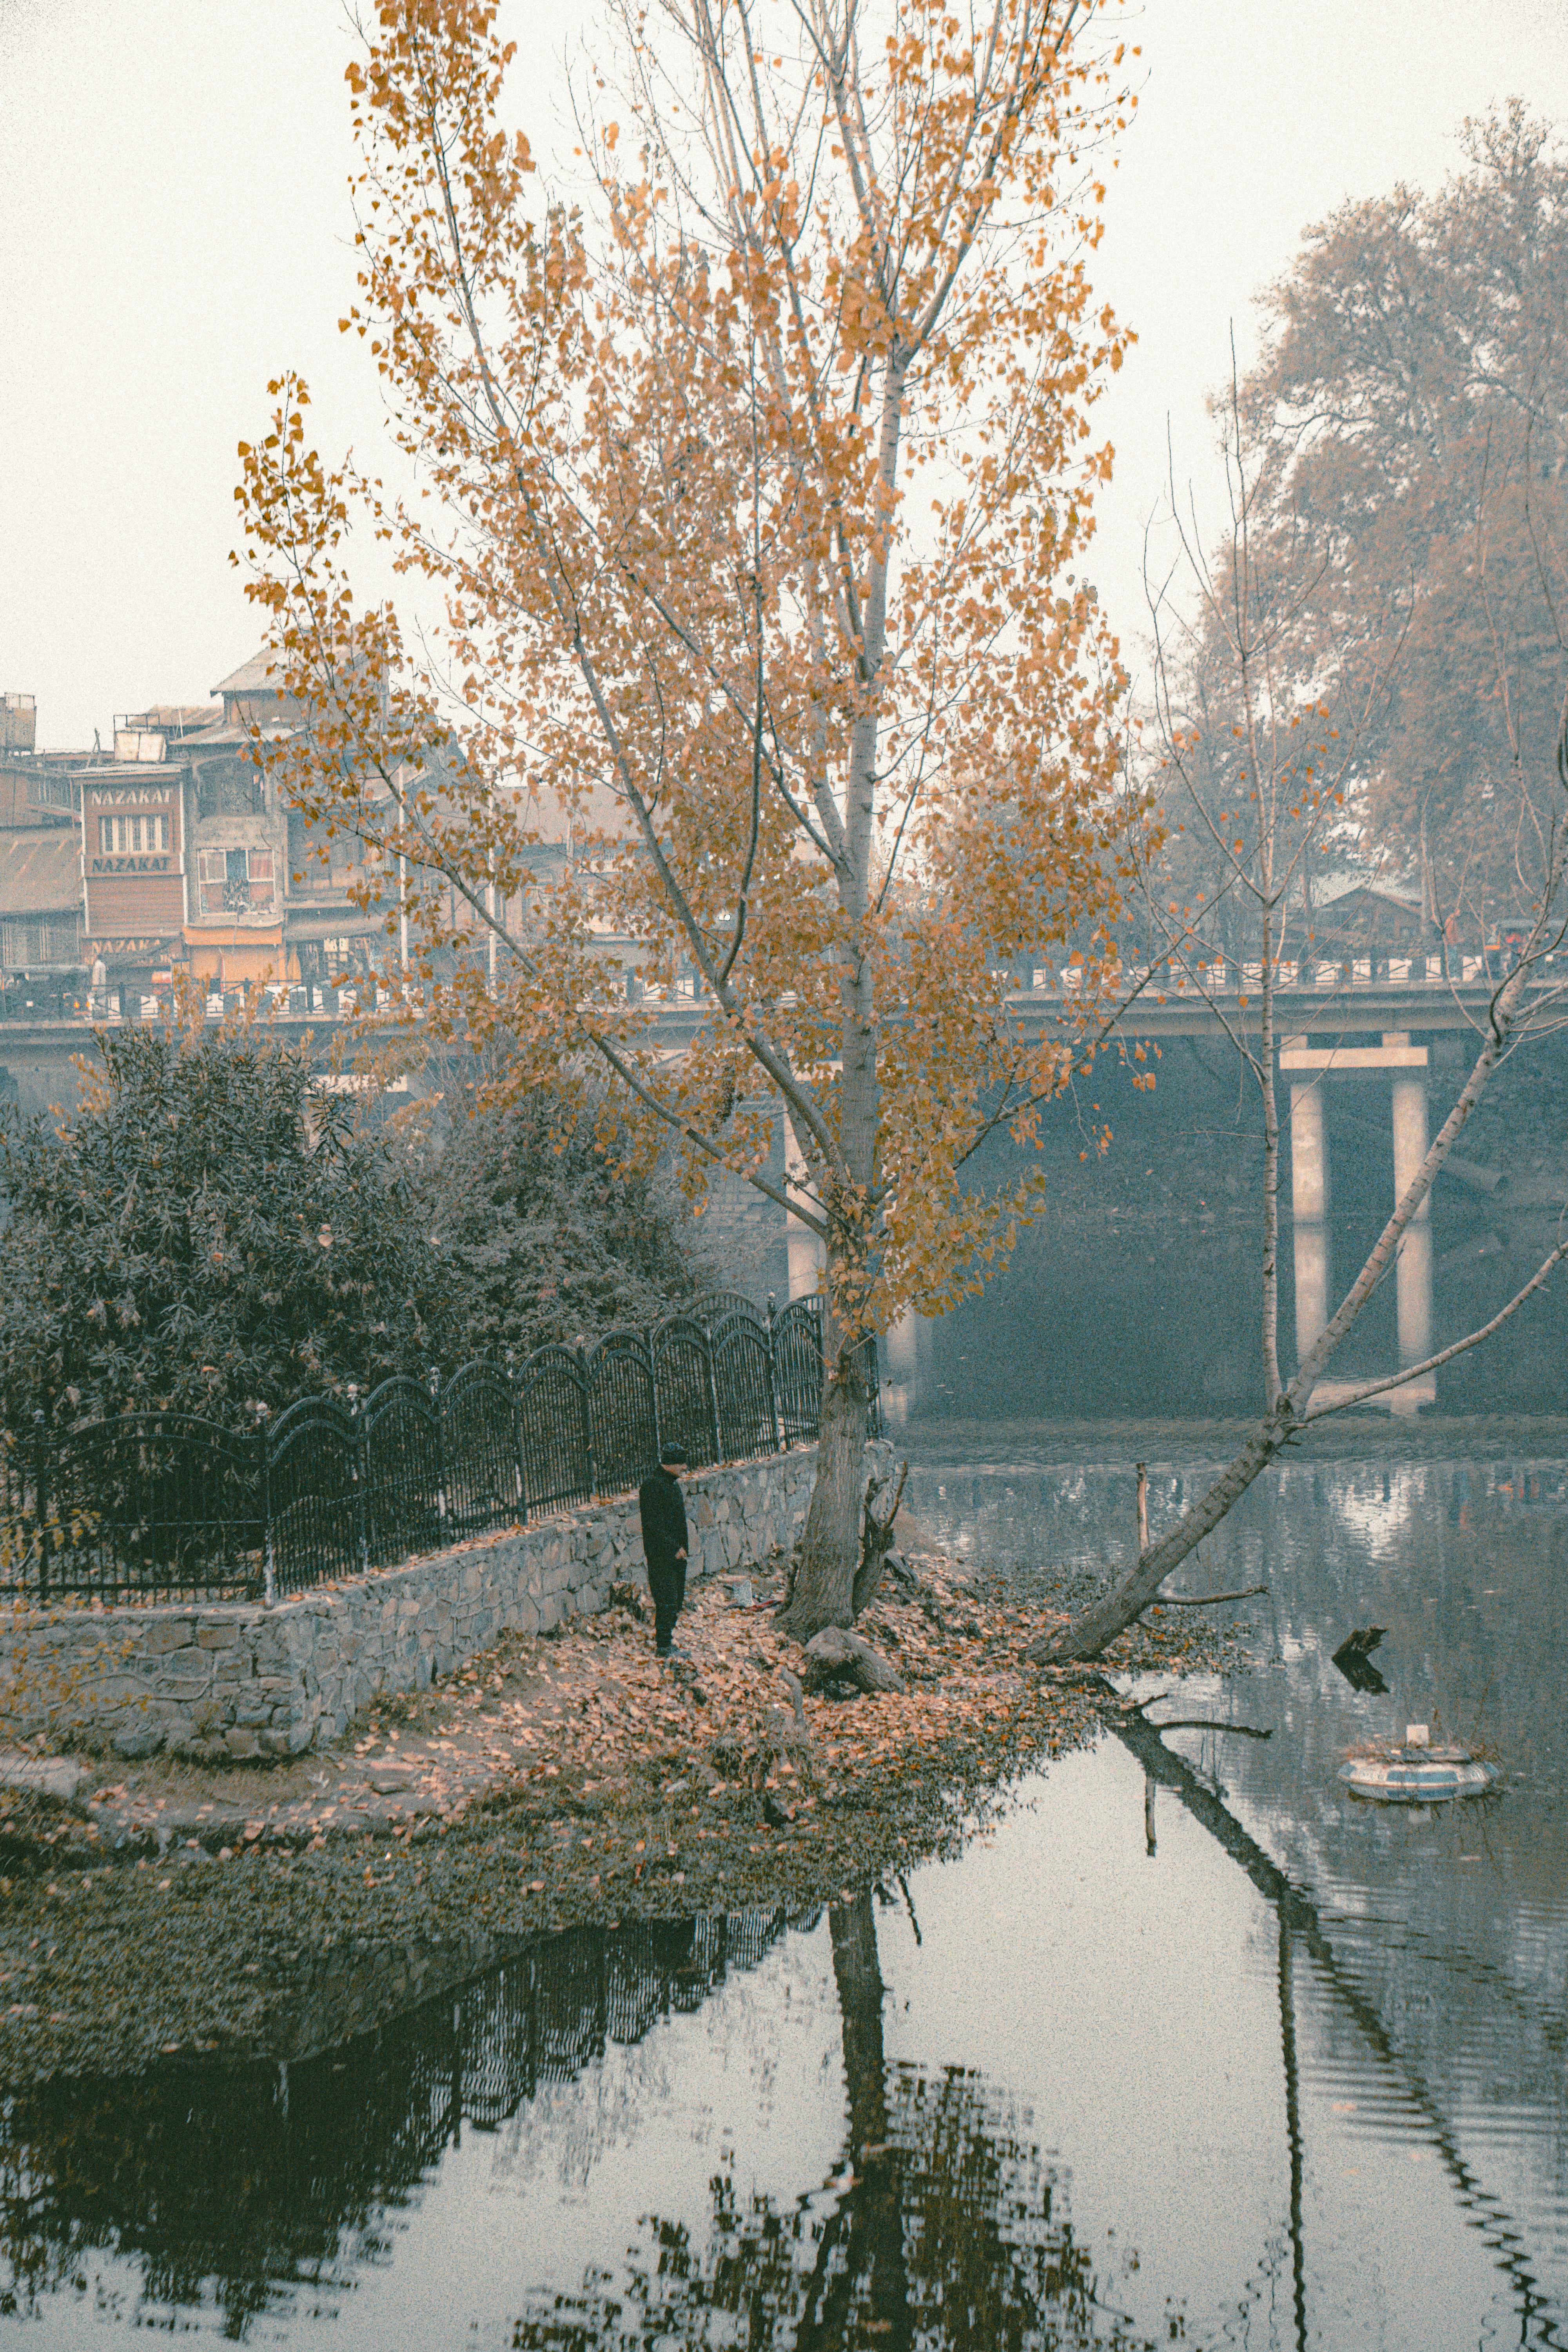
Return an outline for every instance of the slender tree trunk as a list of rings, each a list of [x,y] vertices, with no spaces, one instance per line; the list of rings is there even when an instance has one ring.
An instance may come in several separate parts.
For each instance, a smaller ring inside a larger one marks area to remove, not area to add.
[[[1262,1314],[1265,1405],[1272,1412],[1281,1391],[1278,1348],[1279,1151],[1279,1135],[1274,1059],[1275,1044],[1272,908],[1266,895],[1262,911],[1262,989],[1260,1058],[1264,1118]]]
[[[852,1625],[854,1583],[859,1559],[866,1477],[865,1453],[868,1402],[863,1377],[854,1350],[841,1343],[825,1382],[819,1430],[816,1473],[790,1599],[781,1621],[786,1633],[803,1643],[825,1627]]]
[[[1239,1865],[1278,1916],[1280,1936],[1298,1941],[1376,2055],[1398,2076],[1415,2108],[1428,2118],[1442,2161],[1469,2207],[1486,2215],[1493,2231],[1490,2242],[1500,2251],[1500,2263],[1527,2309],[1538,2293],[1516,2250],[1523,2243],[1517,2221],[1470,2170],[1459,2150],[1451,2119],[1436,2104],[1426,2078],[1394,2042],[1375,2004],[1363,1993],[1354,1974],[1338,1958],[1318,1910],[1184,1760],[1165,1748],[1158,1728],[1139,1716],[1109,1710],[1106,1726],[1154,1780],[1171,1790],[1185,1810]]]
[[[1220,1522],[1289,1438],[1289,1418],[1282,1414],[1264,1420],[1221,1475],[1163,1541],[1142,1554],[1131,1572],[1079,1616],[1065,1632],[1046,1646],[1046,1655],[1056,1661],[1083,1661],[1098,1657],[1109,1643],[1136,1619],[1157,1595],[1162,1583]]]
[[[1428,937],[1441,940],[1442,928],[1437,910],[1435,877],[1428,840],[1427,797],[1423,794],[1419,805],[1419,857],[1423,899],[1423,916]]]
[[[829,1213],[827,1323],[830,1372],[825,1385],[816,1475],[784,1628],[803,1643],[826,1626],[852,1624],[855,1576],[860,1561],[867,1395],[861,1370],[843,1331],[846,1321],[858,1326],[872,1245],[880,1128],[879,1021],[868,937],[877,812],[879,714],[876,696],[885,652],[898,465],[909,355],[895,350],[885,362],[877,462],[886,534],[869,566],[862,623],[860,680],[864,701],[851,732],[837,887],[840,907],[849,928],[838,984],[842,1029],[839,1129],[847,1178],[840,1192],[823,1188]]]

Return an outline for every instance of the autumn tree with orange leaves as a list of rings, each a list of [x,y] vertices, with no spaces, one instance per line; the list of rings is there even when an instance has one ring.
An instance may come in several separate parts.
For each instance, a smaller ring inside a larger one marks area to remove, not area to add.
[[[330,469],[309,445],[305,385],[282,376],[269,433],[240,454],[247,553],[279,664],[310,723],[265,751],[290,803],[366,844],[366,889],[411,929],[433,1019],[506,1047],[510,1087],[551,1081],[585,1103],[597,1072],[620,1133],[679,1153],[690,1189],[728,1169],[794,1212],[825,1244],[826,1368],[818,1467],[788,1622],[798,1635],[850,1620],[865,1480],[862,1338],[977,1288],[1044,1201],[1037,1170],[987,1193],[968,1174],[977,1147],[1001,1124],[1024,1142],[1094,1040],[1131,837],[1117,782],[1122,669],[1081,568],[1109,452],[1090,440],[1089,413],[1125,340],[1089,287],[1104,153],[1127,112],[1101,10],[1068,0],[991,0],[971,16],[923,0],[622,0],[584,114],[591,187],[581,208],[542,188],[526,138],[505,125],[510,58],[487,0],[385,0],[349,78],[359,154],[360,299],[345,328],[364,337],[416,492],[396,498],[351,463]],[[353,531],[379,533],[442,624],[403,632],[394,609],[357,603],[347,570]],[[1019,961],[1075,965],[1061,1023],[1030,1042],[1006,1002]],[[688,971],[706,1016],[678,1055],[623,967],[631,960],[652,987]],[[571,824],[570,867],[540,880],[542,810]],[[784,1184],[766,1172],[779,1105],[800,1150]],[[459,936],[497,944],[443,980],[437,950]]]

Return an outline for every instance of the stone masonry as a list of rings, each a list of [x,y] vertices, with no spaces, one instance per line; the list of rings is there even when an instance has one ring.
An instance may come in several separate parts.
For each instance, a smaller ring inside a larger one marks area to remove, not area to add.
[[[165,1748],[204,1759],[295,1755],[342,1734],[358,1711],[379,1696],[422,1689],[494,1642],[503,1630],[546,1631],[570,1616],[604,1610],[612,1582],[647,1580],[635,1495],[514,1528],[364,1576],[320,1586],[276,1602],[16,1611],[0,1643],[0,1710],[16,1732],[39,1731],[132,1759]],[[696,1471],[684,1481],[692,1540],[692,1575],[740,1570],[795,1543],[805,1520],[816,1453],[809,1446],[755,1462]],[[878,1476],[889,1447],[869,1449]]]

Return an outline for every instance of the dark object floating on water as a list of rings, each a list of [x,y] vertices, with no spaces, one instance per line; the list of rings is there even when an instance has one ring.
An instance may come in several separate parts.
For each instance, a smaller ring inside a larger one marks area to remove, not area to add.
[[[1354,1690],[1375,1695],[1387,1693],[1388,1685],[1376,1666],[1371,1663],[1370,1654],[1380,1645],[1387,1629],[1373,1625],[1352,1631],[1332,1654],[1332,1661]]]

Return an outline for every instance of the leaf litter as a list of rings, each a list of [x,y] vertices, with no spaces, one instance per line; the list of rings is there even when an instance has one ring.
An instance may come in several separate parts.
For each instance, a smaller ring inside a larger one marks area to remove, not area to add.
[[[682,1659],[658,1661],[641,1612],[623,1605],[539,1637],[510,1633],[430,1693],[379,1703],[327,1755],[304,1757],[283,1774],[140,1769],[98,1790],[87,1822],[16,1794],[0,1805],[0,2083],[64,2071],[121,2071],[163,2054],[293,2055],[341,2038],[562,1927],[821,1901],[957,1847],[1007,1804],[1021,1777],[1095,1737],[1105,1698],[1087,1676],[1022,1664],[1026,1647],[1066,1620],[1048,1590],[931,1555],[910,1559],[915,1591],[886,1586],[856,1627],[898,1671],[903,1693],[805,1695],[802,1737],[789,1680],[804,1661],[773,1616],[783,1575],[754,1575],[755,1601],[736,1606],[718,1581],[695,1588],[679,1626]],[[1110,1674],[1215,1668],[1235,1633],[1158,1621],[1119,1638],[1103,1661]]]

